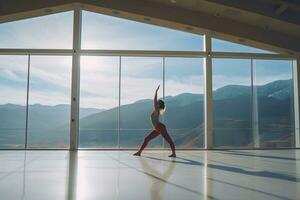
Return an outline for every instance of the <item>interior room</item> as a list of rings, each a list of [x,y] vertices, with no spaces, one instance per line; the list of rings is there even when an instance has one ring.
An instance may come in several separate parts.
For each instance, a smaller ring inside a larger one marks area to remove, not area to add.
[[[0,199],[7,200],[88,200],[92,199],[115,200],[192,200],[196,199],[241,200],[265,199],[280,200],[300,200],[300,134],[299,130],[300,46],[300,2],[293,0],[262,0],[242,1],[220,0],[77,0],[37,1],[0,0]]]

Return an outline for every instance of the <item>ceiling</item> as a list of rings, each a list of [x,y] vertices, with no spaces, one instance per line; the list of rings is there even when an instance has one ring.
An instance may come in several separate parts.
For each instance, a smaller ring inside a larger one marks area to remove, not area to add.
[[[84,9],[122,17],[144,22],[178,29],[198,33],[206,33],[218,38],[240,43],[282,53],[293,54],[300,54],[300,1],[296,0],[246,0],[242,1],[232,0],[42,0],[28,0],[24,1],[14,0],[0,0],[0,22],[10,21],[35,16],[58,12],[74,8],[79,6]]]
[[[153,1],[163,3],[169,5],[202,12],[216,16],[220,18],[225,18],[230,19],[247,24],[257,26],[262,28],[271,30],[275,31],[279,31],[296,36],[300,36],[300,1],[293,3],[293,1],[288,2],[289,1],[273,0],[259,0],[243,1],[239,1],[239,3],[235,0],[228,1],[224,0],[151,0]]]

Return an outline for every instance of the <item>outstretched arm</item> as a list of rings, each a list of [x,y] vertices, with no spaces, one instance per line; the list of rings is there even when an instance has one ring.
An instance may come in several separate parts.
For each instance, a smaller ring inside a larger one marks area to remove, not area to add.
[[[157,107],[158,102],[157,99],[157,93],[160,87],[160,85],[159,85],[156,90],[155,92],[154,101],[154,109],[158,108]]]

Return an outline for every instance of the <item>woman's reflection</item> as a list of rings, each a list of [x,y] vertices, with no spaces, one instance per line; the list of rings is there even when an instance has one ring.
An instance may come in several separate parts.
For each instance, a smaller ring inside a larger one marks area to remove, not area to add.
[[[151,199],[154,200],[159,200],[164,198],[162,197],[165,185],[168,181],[169,177],[171,176],[173,172],[175,167],[175,163],[171,161],[170,164],[167,165],[167,169],[162,173],[157,170],[149,165],[148,163],[152,158],[147,156],[145,157],[141,157],[139,160],[143,169],[144,172],[147,173],[148,176],[151,182],[150,191]],[[157,158],[154,159],[157,160]]]

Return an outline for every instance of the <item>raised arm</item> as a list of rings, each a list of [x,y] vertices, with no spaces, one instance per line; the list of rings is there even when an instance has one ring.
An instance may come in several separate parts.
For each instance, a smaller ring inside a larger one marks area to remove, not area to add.
[[[160,87],[160,85],[159,85],[156,90],[155,92],[154,101],[154,109],[156,109],[158,104],[157,97],[157,93]]]

